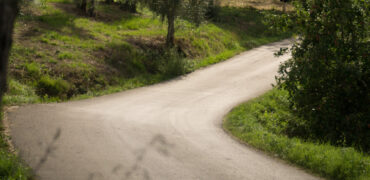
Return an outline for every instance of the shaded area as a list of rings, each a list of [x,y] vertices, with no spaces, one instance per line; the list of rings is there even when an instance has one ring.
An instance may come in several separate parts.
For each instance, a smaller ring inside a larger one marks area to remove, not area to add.
[[[13,48],[10,67],[12,78],[17,80],[9,90],[11,97],[7,98],[7,102],[14,103],[35,101],[62,101],[79,95],[88,96],[115,92],[129,88],[139,87],[169,79],[208,65],[222,61],[244,50],[287,37],[281,34],[269,32],[266,26],[262,24],[263,15],[255,9],[249,8],[237,8],[223,7],[216,19],[197,26],[179,18],[176,22],[175,48],[169,50],[164,47],[164,37],[166,33],[166,27],[149,12],[144,10],[139,14],[132,14],[122,11],[115,5],[106,5],[102,4],[97,7],[98,16],[94,18],[86,17],[77,10],[73,4],[67,3],[47,3],[45,7],[30,5],[23,9],[16,35],[16,42]],[[24,96],[18,99],[17,94],[25,92],[20,90],[20,84],[34,91],[26,94],[32,95],[32,98]]]
[[[247,49],[254,47],[258,44],[265,42],[273,41],[282,38],[288,38],[293,34],[289,32],[287,33],[277,32],[273,30],[269,29],[268,25],[264,24],[265,14],[281,14],[281,12],[272,10],[259,10],[252,7],[220,7],[216,16],[211,20],[219,27],[235,34],[240,42],[240,45]]]
[[[56,132],[50,143],[48,143],[45,149],[45,151],[43,155],[41,157],[39,161],[34,167],[33,169],[36,174],[38,174],[37,173],[47,161],[49,157],[53,155],[53,153],[56,149],[55,143],[57,142],[61,135],[61,130],[59,127],[56,131]]]
[[[54,6],[64,12],[77,17],[82,17],[92,19],[96,21],[98,21],[108,23],[112,23],[123,20],[127,20],[135,17],[135,14],[128,12],[125,11],[119,8],[119,6],[115,4],[105,4],[101,3],[96,6],[95,14],[97,14],[93,17],[91,17],[87,15],[78,9],[74,4],[66,3],[53,3]]]
[[[256,148],[272,154],[290,162],[301,166],[330,179],[368,179],[370,176],[370,156],[352,147],[347,147],[335,146],[312,137],[310,131],[302,118],[290,107],[288,99],[288,92],[280,89],[274,89],[269,92],[255,99],[251,100],[236,107],[228,114],[224,123],[224,127],[233,135],[252,146]]]
[[[117,176],[123,178],[121,179],[128,180],[133,178],[137,179],[138,178],[146,180],[150,180],[151,178],[150,174],[150,170],[144,167],[144,165],[146,158],[151,151],[155,151],[162,155],[162,157],[167,158],[171,156],[170,152],[174,145],[168,142],[164,136],[160,134],[156,134],[158,135],[154,135],[151,139],[144,147],[134,151],[132,153],[135,158],[134,162],[129,166],[130,167],[125,169],[123,165],[121,164],[114,166],[111,172]],[[89,174],[87,179],[90,180],[99,179],[104,178],[103,174],[99,172],[95,172]]]

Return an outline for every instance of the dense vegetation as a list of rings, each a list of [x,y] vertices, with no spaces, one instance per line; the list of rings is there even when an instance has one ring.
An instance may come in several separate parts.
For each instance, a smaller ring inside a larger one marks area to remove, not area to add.
[[[227,130],[249,144],[332,179],[370,179],[370,159],[368,155],[370,146],[370,70],[368,53],[369,45],[369,5],[366,1],[348,0],[337,1],[333,0],[318,1],[312,0],[298,0],[294,2],[295,7],[294,11],[280,15],[267,15],[268,19],[273,26],[279,30],[293,30],[298,36],[298,40],[290,50],[282,49],[277,55],[292,52],[292,58],[281,65],[277,79],[278,88],[258,98],[236,108],[227,117],[224,125]]]
[[[365,180],[370,178],[370,158],[368,154],[361,153],[352,147],[338,147],[334,146],[329,143],[321,143],[315,139],[305,140],[296,137],[298,133],[305,133],[300,130],[301,124],[306,122],[301,117],[297,116],[290,106],[289,95],[288,91],[284,90],[275,89],[259,97],[237,107],[230,112],[225,119],[224,128],[232,134],[248,144],[265,151],[276,157],[283,159],[306,168],[311,171],[324,177],[335,180],[346,179],[354,179]]]
[[[311,138],[319,139],[325,142],[329,141],[333,144],[344,146],[353,146],[366,152],[370,150],[370,70],[370,63],[368,52],[370,46],[369,39],[369,2],[354,0],[328,0],[324,1],[296,1],[296,12],[282,20],[284,27],[293,28],[300,38],[291,51],[293,58],[282,65],[279,72],[278,84],[289,92],[290,105],[303,119],[300,130],[301,137],[306,139]]]

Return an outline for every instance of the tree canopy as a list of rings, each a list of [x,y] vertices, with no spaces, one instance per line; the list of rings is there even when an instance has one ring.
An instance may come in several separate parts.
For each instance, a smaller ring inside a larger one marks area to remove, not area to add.
[[[282,18],[272,18],[274,23],[281,28],[293,28],[298,35],[299,39],[292,48],[292,59],[282,64],[277,79],[280,86],[289,91],[290,98],[292,107],[306,120],[305,125],[310,132],[320,139],[340,145],[349,146],[354,145],[368,152],[370,146],[369,140],[370,134],[370,79],[369,40],[369,5],[366,1],[352,0],[325,0],[321,1],[313,0],[300,0],[295,2],[295,12],[282,15]]]

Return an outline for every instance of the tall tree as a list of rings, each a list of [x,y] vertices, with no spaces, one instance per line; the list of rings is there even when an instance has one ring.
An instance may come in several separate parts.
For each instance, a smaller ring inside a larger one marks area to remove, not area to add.
[[[12,42],[12,36],[14,25],[15,19],[18,13],[18,0],[0,0],[0,106],[2,103],[2,98],[7,89],[7,72],[8,64],[9,52],[11,48]]]
[[[18,13],[18,0],[0,0],[0,106],[2,102],[2,98],[7,89],[7,78],[8,66],[9,52],[11,48],[12,44],[12,37],[15,19]]]

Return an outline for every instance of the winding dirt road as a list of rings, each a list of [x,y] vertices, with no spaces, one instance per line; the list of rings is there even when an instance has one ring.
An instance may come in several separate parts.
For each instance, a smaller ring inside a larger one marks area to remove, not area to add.
[[[224,132],[221,127],[223,117],[235,106],[242,102],[257,96],[270,89],[280,62],[286,60],[290,56],[285,56],[278,59],[273,56],[273,52],[283,46],[287,46],[291,43],[287,40],[257,48],[239,55],[229,60],[195,72],[183,77],[167,82],[151,86],[86,100],[55,104],[43,104],[22,106],[8,113],[8,117],[11,129],[12,141],[22,157],[36,172],[40,179],[46,180],[123,179],[191,180],[195,179],[208,180],[270,180],[274,179],[291,180],[318,179],[316,177],[237,142]]]

